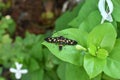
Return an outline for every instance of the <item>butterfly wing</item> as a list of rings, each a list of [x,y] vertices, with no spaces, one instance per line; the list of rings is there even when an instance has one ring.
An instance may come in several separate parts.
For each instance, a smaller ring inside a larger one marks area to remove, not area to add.
[[[65,37],[64,44],[67,45],[76,45],[77,43],[77,41],[66,38]]]
[[[48,37],[44,39],[46,41],[50,43],[58,43],[57,37]]]

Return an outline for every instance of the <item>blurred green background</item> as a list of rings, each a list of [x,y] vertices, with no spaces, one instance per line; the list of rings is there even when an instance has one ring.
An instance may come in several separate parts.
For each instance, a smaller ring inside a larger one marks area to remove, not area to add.
[[[66,24],[71,21],[72,18],[76,17],[80,8],[81,4],[78,5],[78,2],[73,1],[75,0],[70,0],[68,5],[67,6],[66,10],[69,10],[66,12],[62,12],[62,10],[64,3],[68,0],[0,0],[0,80],[16,80],[14,74],[10,73],[9,68],[13,67],[14,69],[15,67],[15,62],[19,62],[19,63],[23,64],[23,69],[28,69],[28,73],[22,76],[21,80],[66,80],[64,79],[60,79],[64,76],[62,72],[63,71],[64,73],[64,68],[63,64],[67,65],[62,61],[57,58],[53,55],[51,53],[46,47],[41,44],[44,40],[44,38],[51,36],[54,32],[67,28],[71,27]]]

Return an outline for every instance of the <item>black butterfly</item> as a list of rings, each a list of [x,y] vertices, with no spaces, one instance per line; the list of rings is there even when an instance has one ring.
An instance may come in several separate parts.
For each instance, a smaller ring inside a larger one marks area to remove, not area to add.
[[[60,36],[58,37],[51,37],[45,38],[45,42],[46,41],[50,43],[55,43],[59,44],[59,50],[62,50],[62,46],[65,45],[76,45],[78,43],[74,40],[73,40],[66,38],[62,37],[64,36]]]

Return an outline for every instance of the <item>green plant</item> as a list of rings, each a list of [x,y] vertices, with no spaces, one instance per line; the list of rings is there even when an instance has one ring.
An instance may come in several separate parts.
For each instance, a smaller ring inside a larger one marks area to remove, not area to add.
[[[70,10],[66,12],[59,18],[57,20],[55,24],[56,26],[54,31],[58,31],[51,36],[54,37],[63,36],[66,38],[74,40],[78,42],[78,44],[76,45],[63,45],[61,52],[58,48],[59,44],[49,43],[43,40],[47,36],[45,35],[37,35],[26,32],[26,34],[25,38],[20,38],[22,37],[17,36],[14,41],[10,37],[14,33],[15,29],[15,22],[9,17],[3,17],[1,14],[0,27],[0,66],[0,79],[3,80],[7,80],[9,79],[16,80],[13,73],[6,76],[2,76],[8,72],[9,74],[9,68],[14,67],[15,67],[14,63],[17,62],[23,64],[23,68],[27,69],[28,73],[22,76],[20,80],[74,80],[115,80],[120,79],[119,72],[120,74],[120,54],[119,56],[120,50],[120,38],[119,40],[120,33],[120,29],[119,31],[120,25],[120,15],[119,11],[120,7],[120,1],[118,0],[112,0],[114,7],[114,9],[112,13],[113,21],[113,22],[106,21],[102,24],[100,24],[101,18],[102,18],[97,6],[99,0],[86,0],[86,1],[78,5],[72,10]],[[10,34],[6,33],[6,29]]]
[[[120,18],[119,16],[120,14],[118,10],[120,7],[120,1],[118,0],[112,0],[114,7],[114,9],[112,15],[113,19],[114,19],[112,23],[106,21],[102,24],[100,24],[101,16],[97,6],[99,0],[86,0],[82,7],[83,8],[80,8],[78,15],[69,22],[65,23],[65,25],[70,26],[73,28],[66,29],[59,31],[54,34],[53,33],[53,37],[59,36],[63,36],[77,41],[79,46],[81,46],[80,48],[76,46],[74,46],[64,45],[62,51],[59,51],[58,46],[58,45],[53,43],[49,43],[45,41],[42,44],[46,46],[52,53],[54,55],[63,61],[70,63],[75,65],[77,66],[73,66],[73,65],[69,68],[67,67],[69,66],[63,66],[67,64],[65,64],[62,66],[61,71],[59,70],[58,74],[60,74],[61,80],[71,80],[72,78],[69,79],[71,76],[77,79],[74,80],[86,80],[93,79],[100,80],[104,79],[107,80],[120,79],[119,73],[120,73],[119,68],[120,70],[119,59],[120,61],[119,48],[120,44],[119,33],[119,26],[117,22],[120,22]],[[72,70],[72,71],[67,73],[67,70],[66,72],[64,71],[69,69]],[[108,75],[106,79],[104,76],[104,75]],[[84,78],[81,77],[81,79],[79,76],[85,76]],[[75,73],[74,71],[78,71],[78,74],[77,72]],[[64,73],[64,75],[62,74],[60,73]],[[62,17],[63,19],[65,18],[63,17]],[[57,25],[58,21],[56,24]],[[72,75],[75,74],[77,75]],[[117,32],[118,30],[118,34]]]

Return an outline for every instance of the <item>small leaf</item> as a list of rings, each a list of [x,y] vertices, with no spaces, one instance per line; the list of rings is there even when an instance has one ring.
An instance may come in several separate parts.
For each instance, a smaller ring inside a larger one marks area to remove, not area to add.
[[[76,17],[78,13],[80,8],[81,8],[81,4],[77,5],[72,11],[67,11],[60,17],[56,20],[55,24],[56,28],[55,26],[55,31],[59,31],[70,27],[68,24],[70,21]],[[72,16],[71,17],[71,15],[72,15]]]
[[[94,56],[96,56],[96,52],[97,50],[96,46],[91,44],[88,49],[90,54]]]
[[[107,61],[107,63],[104,69],[105,74],[106,74],[111,77],[116,79],[120,79],[120,73],[119,75],[120,71],[120,40],[119,38],[116,42],[115,46],[109,55]]]
[[[32,49],[30,50],[31,56],[39,60],[43,59],[42,58],[42,47],[40,42],[37,44],[33,45]]]
[[[108,51],[104,49],[99,49],[97,52],[97,57],[101,59],[106,59],[108,55]]]
[[[7,34],[3,36],[2,39],[2,43],[11,43],[12,41],[9,35]]]
[[[3,30],[2,28],[0,31],[0,36],[2,36],[5,32],[4,28]]]
[[[34,71],[40,68],[39,64],[34,58],[30,58],[29,61],[29,69],[30,71]]]
[[[7,23],[3,22],[4,23],[0,23],[0,29],[5,29],[9,27],[9,25]]]
[[[106,60],[105,59],[103,60],[96,57],[92,56],[88,54],[86,56],[85,54],[84,61],[84,67],[86,71],[90,78],[93,78],[100,74],[103,70],[104,67],[106,63]]]

